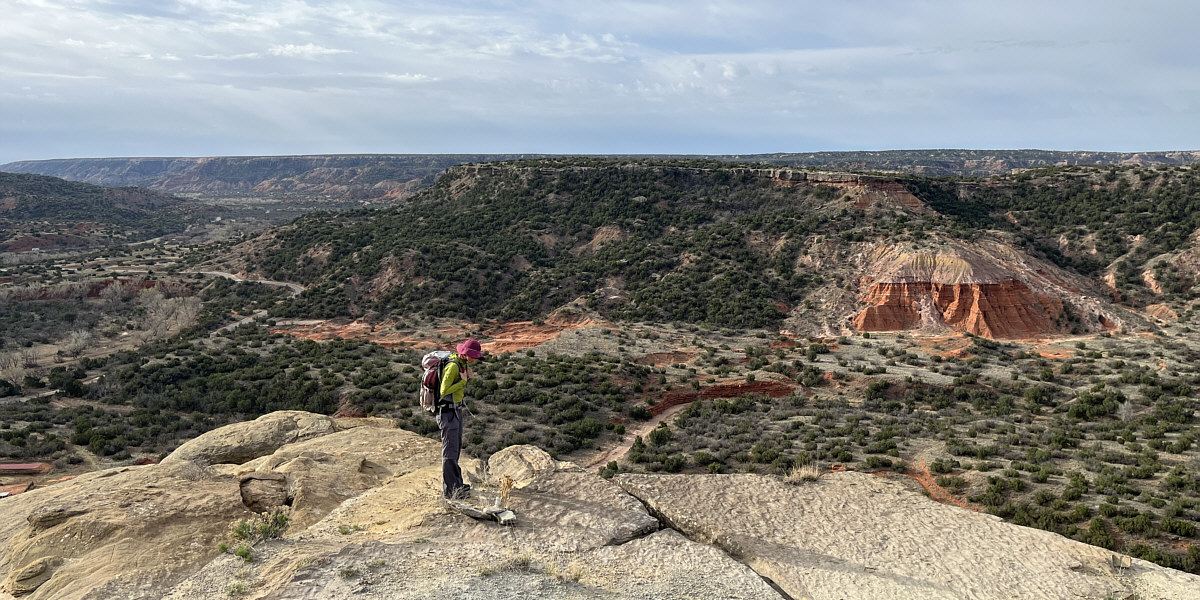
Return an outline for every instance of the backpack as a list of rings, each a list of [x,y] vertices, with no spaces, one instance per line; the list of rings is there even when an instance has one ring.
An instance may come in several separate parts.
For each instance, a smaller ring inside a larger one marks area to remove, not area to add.
[[[434,351],[426,354],[422,359],[421,364],[424,371],[421,379],[420,392],[420,406],[429,413],[437,413],[439,402],[442,373],[449,360],[451,353],[447,351]]]

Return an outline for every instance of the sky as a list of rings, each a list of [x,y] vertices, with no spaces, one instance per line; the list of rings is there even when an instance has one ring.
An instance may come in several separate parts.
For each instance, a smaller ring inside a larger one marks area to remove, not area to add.
[[[1193,0],[920,0],[519,1],[239,0],[0,0],[0,161],[72,157],[257,155],[336,153],[649,153],[714,154],[939,148],[1096,150],[1115,151],[1200,149],[1200,3]]]

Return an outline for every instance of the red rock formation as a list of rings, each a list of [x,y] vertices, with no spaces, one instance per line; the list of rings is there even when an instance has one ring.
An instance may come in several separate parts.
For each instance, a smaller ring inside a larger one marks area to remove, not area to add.
[[[997,283],[989,283],[879,282],[871,285],[862,299],[870,305],[853,319],[854,326],[861,331],[888,331],[912,329],[920,326],[923,320],[922,305],[927,304],[926,311],[946,325],[962,331],[989,338],[1027,338],[1056,332],[1055,320],[1063,311],[1062,299],[1037,294],[1021,281],[1013,279]]]
[[[1076,320],[1072,325],[1094,330],[1109,329],[1118,324],[1100,312],[1099,299],[1088,300],[1077,279],[1049,264],[1032,258],[1000,240],[986,240],[970,244],[948,241],[924,248],[878,245],[864,255],[864,270],[860,275],[861,300],[865,305],[850,321],[860,331],[936,330],[950,328],[985,337],[1010,339],[1040,337],[1060,332],[1065,302],[1072,301],[1085,306],[1082,321]]]

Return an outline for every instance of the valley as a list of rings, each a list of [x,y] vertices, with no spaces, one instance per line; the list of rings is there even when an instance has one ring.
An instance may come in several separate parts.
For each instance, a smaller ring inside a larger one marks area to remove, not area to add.
[[[307,214],[263,230],[267,218],[207,237],[155,236],[51,253],[10,250],[0,271],[0,453],[7,461],[50,463],[53,471],[0,482],[41,484],[92,469],[158,461],[189,438],[277,410],[302,410],[343,417],[388,417],[414,433],[436,438],[436,425],[416,404],[419,357],[475,336],[488,354],[472,387],[464,451],[482,462],[509,445],[531,444],[609,477],[632,473],[762,474],[786,479],[807,466],[824,473],[847,470],[885,476],[939,500],[1183,570],[1200,572],[1200,434],[1196,419],[1200,373],[1197,324],[1200,170],[1184,166],[1048,167],[987,178],[936,178],[796,169],[757,164],[671,159],[541,158],[451,167],[387,207]],[[208,233],[231,217],[204,213]]]

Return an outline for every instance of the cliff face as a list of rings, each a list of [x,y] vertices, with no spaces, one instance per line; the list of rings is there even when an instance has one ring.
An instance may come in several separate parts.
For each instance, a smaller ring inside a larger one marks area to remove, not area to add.
[[[1093,331],[1110,329],[1122,321],[1117,312],[1102,301],[1081,291],[1080,286],[1069,283],[1071,276],[1053,267],[1024,255],[1010,246],[992,241],[970,246],[961,243],[945,244],[935,249],[911,251],[896,247],[878,246],[868,253],[860,300],[865,305],[851,319],[851,323],[859,332],[949,328],[985,337],[1009,339],[1037,337],[1078,329]]]
[[[955,329],[990,338],[1025,338],[1054,333],[1058,330],[1055,321],[1062,316],[1063,304],[1061,299],[1037,294],[1021,281],[1011,280],[1000,283],[980,284],[946,284],[934,282],[886,282],[872,284],[863,296],[863,301],[871,305],[854,317],[853,324],[859,331],[888,331],[914,329],[934,319]]]

